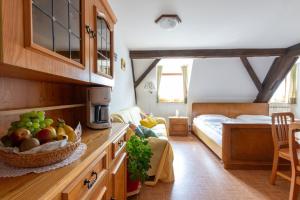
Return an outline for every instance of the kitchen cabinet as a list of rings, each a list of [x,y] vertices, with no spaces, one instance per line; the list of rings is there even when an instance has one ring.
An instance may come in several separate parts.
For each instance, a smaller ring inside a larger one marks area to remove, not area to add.
[[[106,0],[91,0],[90,9],[89,11],[90,15],[90,21],[89,26],[93,34],[92,40],[90,43],[90,52],[91,52],[90,56],[91,76],[91,82],[104,82],[103,77],[107,77],[106,82],[112,84],[113,77],[114,59],[114,25],[116,22],[116,18],[113,13],[109,5]]]
[[[89,129],[83,130],[81,141],[87,145],[86,151],[79,160],[67,166],[48,172],[36,174],[29,174],[24,176],[0,179],[0,199],[44,199],[67,200],[87,199],[92,200],[126,200],[126,183],[127,179],[126,166],[126,162],[127,156],[125,150],[126,141],[124,140],[128,125],[119,123],[113,123],[112,128],[104,130],[91,130]],[[118,151],[114,153],[115,157],[113,159],[113,149],[115,144],[119,144]]]
[[[1,26],[0,45],[0,75],[6,76],[40,80],[48,80],[60,82],[72,82],[86,84],[97,84],[113,86],[113,29],[116,19],[111,8],[106,0],[11,0],[9,1],[1,1]]]

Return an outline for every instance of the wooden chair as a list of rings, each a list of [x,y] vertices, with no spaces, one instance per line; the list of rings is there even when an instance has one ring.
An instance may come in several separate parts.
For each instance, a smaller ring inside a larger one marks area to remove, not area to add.
[[[272,134],[274,146],[274,154],[272,172],[270,180],[270,183],[274,185],[276,180],[277,175],[278,175],[290,181],[290,177],[278,171],[278,169],[279,159],[282,158],[289,161],[291,160],[289,153],[289,139],[288,137],[289,131],[288,132],[289,127],[289,123],[294,122],[294,114],[289,112],[284,112],[286,113],[273,113],[272,116]]]
[[[297,142],[295,137],[295,133],[300,131],[300,124],[298,123],[294,123],[289,126],[289,145],[291,161],[291,166],[292,170],[291,181],[289,199],[292,200],[296,200],[298,195],[300,182],[300,173],[299,154],[299,142]]]

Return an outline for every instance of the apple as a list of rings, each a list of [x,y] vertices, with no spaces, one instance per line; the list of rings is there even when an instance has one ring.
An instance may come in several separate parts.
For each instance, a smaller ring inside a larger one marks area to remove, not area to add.
[[[36,137],[40,142],[42,144],[49,142],[50,142],[56,139],[56,132],[54,128],[53,129],[52,129],[48,127],[49,128],[45,128],[39,131],[36,135]],[[54,132],[53,130],[54,129]]]
[[[21,152],[29,150],[36,147],[40,145],[40,143],[38,139],[34,138],[31,138],[23,140],[20,146],[20,148],[19,146]]]
[[[19,128],[17,129],[9,136],[12,142],[13,146],[19,146],[23,140],[31,138],[32,136],[29,130],[25,128]]]

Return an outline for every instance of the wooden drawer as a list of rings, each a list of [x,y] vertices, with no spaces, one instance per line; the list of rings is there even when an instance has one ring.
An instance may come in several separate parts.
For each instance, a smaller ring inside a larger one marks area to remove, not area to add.
[[[187,119],[185,118],[172,118],[174,119],[170,119],[170,124],[187,124]]]
[[[188,128],[187,124],[173,124],[171,128],[171,131],[174,132],[186,132]]]
[[[107,154],[107,150],[105,150],[98,158],[91,163],[89,167],[84,170],[78,177],[74,179],[70,185],[62,192],[62,199],[64,200],[87,199],[101,199],[105,198],[106,193],[107,189],[108,176],[107,161],[108,161]],[[103,198],[99,197],[103,196]]]
[[[126,144],[126,132],[124,131],[125,132],[121,134],[117,139],[112,142],[112,153],[111,158],[113,159],[117,157],[122,151],[125,148]]]

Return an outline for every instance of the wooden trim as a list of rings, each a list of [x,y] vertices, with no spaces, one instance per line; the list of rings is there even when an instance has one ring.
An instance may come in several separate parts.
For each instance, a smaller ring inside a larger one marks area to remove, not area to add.
[[[161,59],[155,59],[148,67],[143,74],[139,77],[137,81],[135,81],[134,86],[136,89],[138,86],[148,74],[152,69],[156,67],[157,63],[158,64]]]
[[[73,108],[84,107],[87,105],[83,104],[71,104],[69,105],[62,105],[56,106],[40,107],[28,108],[20,109],[8,110],[4,110],[0,111],[0,116],[14,115],[29,112],[33,110],[38,111],[46,111],[53,110],[68,109]]]
[[[109,16],[114,24],[116,24],[117,20],[117,18],[112,9],[107,0],[101,0],[101,2],[103,5],[103,6],[109,15]]]
[[[260,91],[262,90],[262,85],[258,77],[252,67],[249,61],[246,57],[240,57],[241,60],[244,66],[252,80],[259,92]]]
[[[131,64],[132,74],[133,86],[135,83],[135,79],[134,64],[133,59],[129,59],[131,60]],[[137,98],[136,87],[134,87],[135,102],[136,105],[137,103]]]
[[[23,12],[24,12],[23,16],[24,20],[24,45],[25,47],[33,50],[43,54],[47,56],[53,57],[62,61],[73,65],[80,68],[85,69],[85,66],[82,64],[85,63],[85,51],[84,47],[85,43],[84,38],[84,32],[85,16],[83,10],[83,9],[81,11],[81,41],[81,45],[80,49],[81,53],[80,57],[81,63],[79,63],[75,61],[70,58],[63,56],[57,53],[39,45],[33,42],[33,35],[32,14],[32,0],[23,0],[24,7]],[[81,1],[81,7],[82,5],[84,9],[84,1]]]
[[[275,59],[266,76],[263,83],[263,88],[259,93],[256,98],[254,102],[268,102],[279,86],[281,82],[285,77],[296,62],[298,58],[296,57],[287,56],[283,56]]]
[[[130,51],[130,58],[135,59],[148,59],[153,58],[151,59],[160,58],[180,57],[203,58],[212,58],[235,57],[249,57],[272,56],[281,56],[285,54],[287,49],[283,48],[274,48],[272,49],[201,49],[179,50],[144,50]]]
[[[2,9],[3,9],[2,3],[3,5],[3,1],[1,0],[0,3],[0,17],[1,15],[0,22],[0,50],[1,48],[0,53],[0,61],[3,62],[3,13],[2,15],[3,11]]]

